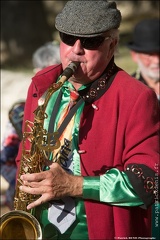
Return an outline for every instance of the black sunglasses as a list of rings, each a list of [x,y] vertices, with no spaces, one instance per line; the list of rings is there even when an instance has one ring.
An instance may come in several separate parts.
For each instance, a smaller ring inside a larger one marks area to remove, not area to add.
[[[72,46],[77,42],[75,41],[80,40],[82,47],[89,50],[94,50],[98,49],[98,48],[104,41],[105,40],[111,38],[109,37],[104,36],[90,37],[81,37],[70,35],[60,32],[59,31],[61,41],[66,44],[70,46]]]

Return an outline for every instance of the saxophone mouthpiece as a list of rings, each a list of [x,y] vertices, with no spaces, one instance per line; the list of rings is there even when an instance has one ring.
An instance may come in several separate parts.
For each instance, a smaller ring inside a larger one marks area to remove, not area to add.
[[[74,61],[70,63],[67,68],[69,67],[70,68],[74,71],[73,72],[77,69],[80,64],[80,62],[78,62]]]
[[[63,77],[64,75],[67,79],[71,77],[72,75],[77,69],[80,64],[80,62],[71,62],[64,70],[62,74]]]

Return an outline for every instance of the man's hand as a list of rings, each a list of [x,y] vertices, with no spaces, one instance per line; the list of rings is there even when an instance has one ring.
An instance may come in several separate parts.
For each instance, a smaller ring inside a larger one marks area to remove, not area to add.
[[[20,186],[20,190],[30,194],[36,195],[40,195],[42,196],[35,201],[29,204],[27,207],[28,210],[37,206],[44,203],[54,199],[59,199],[68,196],[76,197],[80,197],[82,196],[83,186],[83,177],[78,176],[74,176],[70,174],[69,174],[64,170],[62,168],[58,163],[52,163],[52,165],[50,165],[50,170],[44,171],[44,172],[29,174],[25,174],[20,177],[20,178],[23,182],[23,186]]]

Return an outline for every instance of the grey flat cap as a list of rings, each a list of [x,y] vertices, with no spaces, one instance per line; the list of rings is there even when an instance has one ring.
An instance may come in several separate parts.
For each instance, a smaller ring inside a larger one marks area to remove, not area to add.
[[[61,13],[58,14],[55,20],[55,26],[58,31],[68,34],[77,36],[86,37],[96,36],[101,35],[105,32],[111,29],[115,29],[119,28],[121,20],[121,14],[119,10],[117,9],[116,4],[115,2],[109,2],[106,0],[97,1],[91,0],[87,1],[81,0],[82,1],[73,0],[67,2]]]

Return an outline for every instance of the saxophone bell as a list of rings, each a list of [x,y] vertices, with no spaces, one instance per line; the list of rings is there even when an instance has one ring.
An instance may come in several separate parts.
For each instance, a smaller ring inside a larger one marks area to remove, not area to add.
[[[19,211],[14,210],[2,215],[1,219],[0,234],[0,239],[7,240],[19,240],[41,240],[42,238],[42,233],[41,228],[37,219],[30,214],[26,212],[22,211],[19,210]]]

